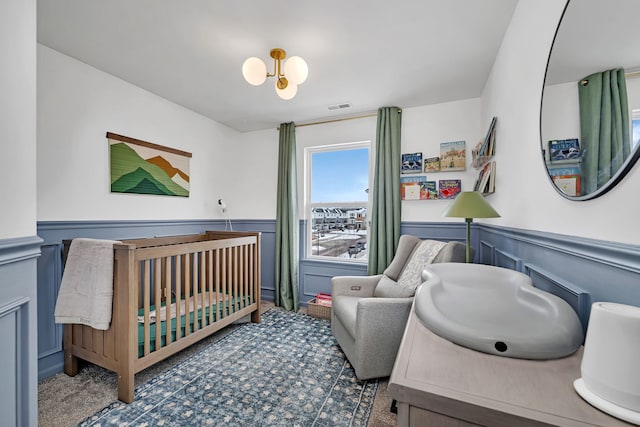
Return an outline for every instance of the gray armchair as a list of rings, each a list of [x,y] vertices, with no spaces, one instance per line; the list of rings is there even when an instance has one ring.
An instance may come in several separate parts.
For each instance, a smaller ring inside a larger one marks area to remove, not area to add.
[[[414,236],[404,235],[400,238],[397,251],[392,262],[382,274],[371,276],[338,276],[332,278],[332,333],[353,367],[359,380],[390,376],[411,307],[416,288],[421,282],[422,265],[426,262],[464,262],[466,255],[465,245],[458,242],[449,242],[445,244],[435,241],[428,241],[421,245],[422,240]],[[433,252],[429,254],[428,244]]]

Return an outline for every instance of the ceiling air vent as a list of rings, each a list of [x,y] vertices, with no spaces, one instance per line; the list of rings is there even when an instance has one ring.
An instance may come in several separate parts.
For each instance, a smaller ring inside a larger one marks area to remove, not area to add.
[[[337,104],[328,106],[328,109],[331,110],[338,110],[351,108],[353,106],[349,103],[339,103],[341,104]]]

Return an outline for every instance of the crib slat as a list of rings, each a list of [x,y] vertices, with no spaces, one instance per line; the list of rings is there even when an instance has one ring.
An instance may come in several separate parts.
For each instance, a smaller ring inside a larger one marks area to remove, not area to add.
[[[154,302],[156,313],[155,343],[155,347],[156,351],[161,348],[161,343],[162,333],[160,325],[161,299],[161,279],[162,281],[161,266],[160,259],[153,259],[154,269],[154,275],[153,279],[154,285]],[[150,339],[150,337],[148,338],[145,337],[145,339]]]
[[[209,324],[214,324],[214,293],[213,264],[213,251],[207,251],[207,273],[208,281],[207,279],[208,287],[208,295],[209,317]]]
[[[240,246],[238,249],[238,253],[239,259],[237,259],[239,280],[238,285],[239,288],[238,293],[238,300],[237,302],[239,311],[244,305],[243,301],[245,293],[244,292],[244,282],[245,278],[243,264],[245,258],[244,255],[244,246]]]
[[[228,308],[226,304],[227,297],[229,293],[228,291],[227,268],[227,260],[226,262],[227,254],[227,247],[221,250],[220,276],[221,278],[221,296],[223,300],[222,305],[221,303],[222,318],[226,318]]]
[[[229,248],[227,255],[227,288],[228,292],[227,293],[228,301],[226,305],[228,310],[228,314],[230,315],[234,313],[233,299],[234,297],[234,282],[233,277],[234,273],[233,264],[233,248]]]
[[[248,268],[249,258],[248,254],[249,246],[245,244],[242,248],[243,252],[243,260],[241,264],[243,271],[243,283],[242,298],[242,302],[241,306],[244,308],[247,304],[248,285],[248,281],[249,275]]]
[[[143,301],[143,315],[144,319],[143,330],[143,336],[144,356],[148,355],[150,351],[150,345],[149,341],[150,333],[150,320],[149,318],[151,293],[150,288],[151,264],[150,260],[143,261],[143,272],[144,278],[142,295]]]
[[[182,286],[183,286],[181,272],[181,268],[183,256],[177,254],[175,261],[175,274],[176,282],[175,286],[176,298],[176,341],[183,337],[183,333],[181,323],[181,317],[182,315],[181,310]]]
[[[233,261],[232,259],[233,265],[233,304],[234,312],[238,310],[239,289],[238,288],[239,281],[238,251],[239,253],[238,247],[234,247],[233,250]]]
[[[215,299],[216,321],[217,321],[221,318],[222,312],[221,308],[219,307],[220,303],[219,304],[220,296],[220,276],[221,272],[220,263],[220,257],[221,257],[219,249],[214,249],[214,272],[215,290],[215,294],[214,301]]]
[[[248,262],[247,260],[248,266],[247,265],[248,272],[247,295],[247,303],[252,305],[253,301],[253,289],[254,283],[253,268],[254,260],[253,245],[249,245],[248,248]]]
[[[103,353],[106,358],[110,360],[116,360],[116,346],[115,344],[117,332],[117,322],[113,319],[118,319],[121,314],[119,304],[116,303],[117,299],[118,290],[115,285],[115,280],[114,283],[114,292],[112,306],[112,317],[111,324],[105,332],[104,336],[105,344],[104,343]],[[116,263],[114,260],[114,274],[116,270]]]
[[[237,250],[237,258],[236,262],[238,273],[238,292],[236,304],[238,309],[239,310],[243,308],[244,286],[244,271],[243,267],[244,255],[244,246],[239,246]]]
[[[185,291],[184,300],[185,298],[185,324],[184,337],[188,336],[190,333],[189,321],[191,289],[190,284],[191,271],[190,262],[191,256],[188,254],[183,257],[184,264],[183,265],[183,272]]]
[[[171,326],[172,322],[171,309],[171,299],[172,295],[171,288],[171,257],[164,257],[163,262],[165,271],[164,292],[165,299],[166,327],[166,345],[171,344],[172,340],[171,333],[172,329]],[[157,323],[156,328],[158,327],[159,322],[157,318],[156,323]]]
[[[201,251],[200,256],[200,289],[201,295],[200,293],[201,303],[200,322],[201,328],[204,328],[206,323],[206,315],[205,317],[206,309],[205,311],[206,305],[205,299],[206,287],[206,253]]]
[[[93,347],[93,339],[92,328],[84,327],[83,326],[82,331],[83,339],[82,337],[83,344],[83,348],[93,352],[96,350]]]
[[[195,253],[190,254],[191,262],[190,284],[191,286],[191,300],[192,304],[191,308],[189,312],[191,332],[197,332],[197,295],[198,294],[197,281],[198,276],[197,269],[197,257]]]
[[[92,336],[94,351],[97,354],[102,354],[103,352],[103,347],[104,331],[102,330],[93,329],[93,338]]]
[[[193,304],[192,313],[193,332],[195,332],[199,329],[198,326],[197,309],[199,289],[198,284],[198,280],[199,276],[198,271],[198,262],[199,258],[197,253],[195,253],[191,255],[192,257],[192,273],[191,277],[192,293],[192,300]]]

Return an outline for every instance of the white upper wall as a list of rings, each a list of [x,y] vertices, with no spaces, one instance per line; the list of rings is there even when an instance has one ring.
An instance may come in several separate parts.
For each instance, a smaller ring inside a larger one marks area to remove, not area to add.
[[[228,176],[231,177],[229,183],[219,190],[217,197],[226,200],[229,218],[244,219],[275,219],[276,215],[277,172],[278,156],[278,133],[275,128],[256,132],[243,133],[237,142],[226,147],[225,154],[227,161],[226,168]]]
[[[471,159],[471,149],[484,137],[491,121],[480,123],[480,99],[467,100],[414,108],[403,109],[402,144],[402,153],[423,152],[423,158],[440,156],[440,143],[451,141],[465,141],[467,170],[463,171],[430,173],[426,174],[428,181],[437,181],[444,179],[461,179],[462,191],[472,191],[479,171],[470,167]],[[446,218],[441,215],[451,202],[451,200],[402,201],[402,221],[417,221],[422,222],[449,221],[460,222],[459,218]],[[500,141],[496,141],[496,152],[500,149]]]
[[[540,132],[539,125],[541,97],[546,64],[555,31],[565,4],[565,0],[557,0],[541,2],[537,0],[520,0],[516,9],[482,97],[485,120],[493,115],[498,116],[498,136],[496,192],[489,201],[502,216],[496,223],[510,227],[537,230],[635,244],[640,243],[640,229],[637,225],[637,217],[640,210],[640,200],[637,196],[637,189],[640,185],[640,166],[636,166],[618,186],[603,196],[593,200],[582,202],[569,201],[558,194],[549,182],[540,149]]]
[[[276,214],[277,171],[278,155],[278,132],[274,129],[243,134],[242,142],[234,147],[229,147],[229,152],[234,159],[242,159],[242,169],[251,173],[235,173],[233,184],[221,193],[227,202],[230,216],[240,218],[274,219]],[[480,124],[480,99],[467,100],[435,105],[404,109],[402,115],[402,153],[423,152],[423,157],[439,156],[440,142],[465,140],[469,164],[471,148],[483,137],[490,122]],[[305,148],[364,141],[371,141],[371,150],[375,149],[377,118],[373,116],[364,118],[296,128],[299,213],[304,218],[304,166]],[[402,221],[444,221],[453,219],[443,218],[442,213],[451,201],[444,200],[402,201]],[[463,190],[472,190],[478,171],[468,168],[463,172],[446,172],[426,174],[428,180],[453,179],[462,179]]]
[[[0,54],[4,59],[0,74],[0,130],[2,151],[0,173],[0,239],[31,236],[36,234],[36,59],[36,2],[32,0],[6,0],[0,7]]]
[[[42,45],[38,45],[38,50],[37,191],[38,204],[37,217],[38,221],[61,220],[118,220],[199,219],[220,218],[220,212],[216,203],[223,189],[234,186],[233,171],[250,172],[230,165],[229,148],[235,146],[240,137],[238,132]],[[190,162],[190,197],[181,197],[110,193],[109,150],[105,132],[111,132],[189,152],[193,155]]]

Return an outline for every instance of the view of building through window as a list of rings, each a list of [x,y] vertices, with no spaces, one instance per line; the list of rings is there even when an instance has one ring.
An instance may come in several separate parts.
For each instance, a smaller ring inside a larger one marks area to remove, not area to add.
[[[369,142],[333,147],[329,149],[310,149],[308,159],[310,188],[308,201],[310,244],[308,255],[313,256],[352,259],[367,262],[368,218],[367,214],[369,177]]]

